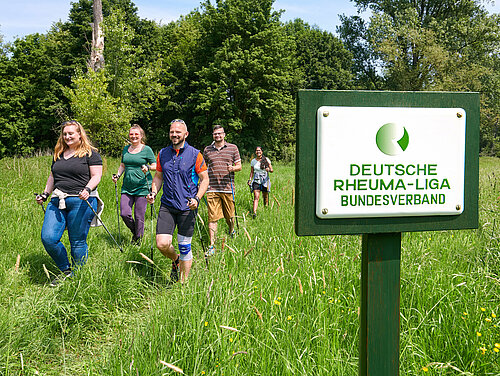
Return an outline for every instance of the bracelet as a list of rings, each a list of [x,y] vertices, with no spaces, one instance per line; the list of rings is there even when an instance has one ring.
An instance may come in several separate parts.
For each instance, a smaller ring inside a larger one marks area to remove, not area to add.
[[[41,197],[43,202],[46,202],[47,199],[50,194],[47,192],[45,191],[44,190],[40,196]]]
[[[90,195],[92,191],[87,185],[84,189],[90,194],[88,195]]]
[[[198,206],[200,202],[200,200],[201,199],[196,196],[194,196],[194,198],[197,202]]]

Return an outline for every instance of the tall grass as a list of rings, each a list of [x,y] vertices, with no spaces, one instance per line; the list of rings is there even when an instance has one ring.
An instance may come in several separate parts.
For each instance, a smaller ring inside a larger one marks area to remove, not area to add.
[[[296,237],[293,230],[294,166],[276,163],[270,205],[265,209],[260,202],[257,220],[248,217],[252,199],[246,185],[249,164],[236,177],[236,198],[240,229],[235,239],[228,238],[226,225],[220,220],[216,255],[210,259],[208,270],[203,259],[199,234],[208,242],[206,227],[200,224],[192,240],[195,259],[189,283],[168,285],[170,262],[154,249],[154,271],[139,252],[149,256],[151,223],[148,209],[146,220],[146,237],[141,247],[129,245],[131,236],[121,225],[124,254],[120,252],[102,228],[92,229],[88,238],[90,250],[88,263],[72,280],[55,289],[49,288],[44,266],[52,277],[58,271],[39,241],[44,212],[35,203],[33,193],[43,190],[50,165],[50,156],[26,159],[4,159],[0,161],[0,224],[2,231],[0,244],[0,375],[147,375],[177,374],[168,364],[181,368],[186,375],[356,375],[358,371],[360,275],[360,236]],[[494,345],[500,343],[499,319],[500,283],[499,247],[500,163],[498,159],[481,158],[480,228],[475,230],[405,233],[402,241],[400,366],[402,375],[500,375],[500,359]],[[114,236],[118,235],[114,190],[110,176],[117,168],[118,160],[108,158],[99,192],[106,204],[103,220]],[[202,205],[200,214],[206,226],[206,207]],[[18,254],[21,262],[16,271]]]

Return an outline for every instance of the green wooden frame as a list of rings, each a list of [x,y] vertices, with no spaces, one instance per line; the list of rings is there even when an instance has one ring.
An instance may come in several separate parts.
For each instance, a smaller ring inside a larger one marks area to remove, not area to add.
[[[362,234],[377,233],[478,228],[479,143],[479,93],[423,92],[355,91],[300,90],[297,99],[297,122],[296,137],[297,141],[296,174],[295,229],[297,235]],[[319,219],[315,214],[317,149],[316,119],[317,109],[322,106],[381,107],[450,108],[459,107],[466,111],[465,179],[464,196],[464,211],[461,215],[364,218]]]

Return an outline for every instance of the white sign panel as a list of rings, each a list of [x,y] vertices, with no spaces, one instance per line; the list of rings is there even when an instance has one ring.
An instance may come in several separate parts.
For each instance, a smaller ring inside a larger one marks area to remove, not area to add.
[[[458,215],[464,211],[464,180],[466,113],[460,108],[357,107],[323,106],[317,110],[317,172],[316,215],[320,218],[397,217],[405,216]]]

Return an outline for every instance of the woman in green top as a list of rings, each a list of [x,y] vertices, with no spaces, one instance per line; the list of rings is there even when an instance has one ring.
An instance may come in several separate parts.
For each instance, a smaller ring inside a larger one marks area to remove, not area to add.
[[[124,175],[123,183],[121,189],[120,212],[125,225],[130,229],[133,235],[131,242],[138,245],[144,233],[144,224],[145,214],[147,207],[147,200],[145,196],[149,193],[149,187],[151,187],[152,177],[149,171],[156,169],[156,161],[155,156],[151,148],[145,144],[145,134],[143,129],[139,125],[135,124],[129,129],[129,139],[131,144],[124,147],[122,154],[121,162],[117,174],[112,177],[113,181],[116,183],[123,173]],[[132,217],[132,208],[134,205],[134,217]]]

